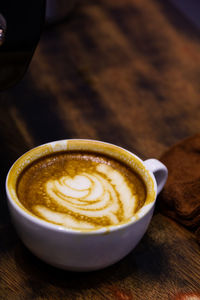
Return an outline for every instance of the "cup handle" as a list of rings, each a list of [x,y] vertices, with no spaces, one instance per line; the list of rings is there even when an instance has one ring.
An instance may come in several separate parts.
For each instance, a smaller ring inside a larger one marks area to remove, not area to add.
[[[158,160],[156,159],[149,159],[144,161],[144,164],[147,168],[149,170],[152,172],[156,180],[157,184],[157,195],[160,193],[164,186],[167,180],[168,174],[168,170],[165,165]]]

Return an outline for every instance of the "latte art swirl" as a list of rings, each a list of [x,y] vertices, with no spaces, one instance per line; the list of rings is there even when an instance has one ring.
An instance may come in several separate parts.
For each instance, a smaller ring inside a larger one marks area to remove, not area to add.
[[[118,171],[113,170],[113,168],[103,164],[96,167],[96,172],[91,174],[87,173],[81,173],[73,178],[66,176],[61,177],[59,180],[49,180],[46,184],[46,192],[53,202],[67,210],[70,217],[58,214],[53,211],[45,209],[41,206],[36,206],[35,209],[47,219],[50,221],[58,221],[60,215],[60,225],[65,223],[69,227],[74,227],[75,222],[78,228],[84,226],[89,228],[97,226],[99,218],[106,220],[109,225],[117,224],[125,218],[130,218],[133,214],[136,199],[135,198],[136,196],[132,194],[130,189],[122,176]],[[121,198],[126,198],[126,201],[125,201]]]
[[[40,161],[25,172],[22,179],[19,183],[18,191],[19,197],[24,205],[32,212],[44,220],[73,229],[82,229],[91,230],[106,226],[115,225],[126,221],[131,218],[138,209],[143,205],[145,198],[145,190],[142,182],[133,172],[129,171],[122,165],[115,161],[106,158],[91,156],[93,155],[63,154],[57,157]],[[30,203],[26,202],[28,198]]]

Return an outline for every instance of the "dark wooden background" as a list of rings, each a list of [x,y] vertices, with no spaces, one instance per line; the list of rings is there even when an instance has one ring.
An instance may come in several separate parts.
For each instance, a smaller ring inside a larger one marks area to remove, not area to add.
[[[27,150],[42,143],[65,138],[92,138],[114,143],[136,153],[144,159],[152,157],[158,158],[174,143],[193,134],[200,132],[200,32],[167,1],[149,0],[98,0],[86,1],[82,0],[69,17],[61,23],[45,28],[29,69],[22,81],[12,88],[0,94],[0,135],[1,139],[0,154],[1,158],[0,231],[0,299],[79,299],[111,299],[122,300],[139,299],[143,300],[172,299],[179,293],[200,292],[200,249],[193,234],[163,215],[157,210],[154,215],[150,227],[139,245],[128,256],[118,263],[106,269],[90,273],[74,273],[55,269],[45,264],[36,258],[23,246],[11,224],[6,202],[4,185],[6,174],[12,163]]]

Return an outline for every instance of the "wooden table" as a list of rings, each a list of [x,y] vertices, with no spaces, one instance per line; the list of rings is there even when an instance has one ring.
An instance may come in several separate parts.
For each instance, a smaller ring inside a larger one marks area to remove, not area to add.
[[[153,157],[157,158],[175,142],[200,131],[200,33],[167,1],[147,0],[94,0],[81,2],[70,17],[63,22],[45,29],[28,71],[23,80],[13,88],[1,93],[0,97],[1,175],[0,216],[0,299],[54,299],[111,299],[122,300],[139,299],[144,300],[171,299],[180,292],[200,292],[200,249],[193,234],[156,210],[149,229],[136,249],[120,262],[106,269],[90,273],[75,273],[58,270],[45,264],[35,257],[23,246],[11,224],[6,202],[4,184],[7,171],[16,158],[32,147],[50,141],[66,138],[87,138],[98,139],[116,144],[140,155],[143,159]]]

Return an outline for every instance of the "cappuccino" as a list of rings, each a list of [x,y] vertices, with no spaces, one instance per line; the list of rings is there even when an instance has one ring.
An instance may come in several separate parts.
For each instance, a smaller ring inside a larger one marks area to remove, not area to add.
[[[147,229],[153,214],[157,194],[162,190],[167,178],[167,168],[156,159],[142,160],[134,154],[122,148],[112,144],[99,141],[82,139],[69,139],[49,143],[36,147],[25,153],[13,164],[8,173],[6,181],[6,191],[8,199],[8,206],[14,226],[23,242],[33,254],[51,265],[64,269],[76,271],[88,271],[100,269],[113,264],[121,259],[131,251],[140,241]]]
[[[93,152],[81,151],[61,151],[40,158],[34,161],[23,170],[18,179],[17,184],[17,196],[22,205],[32,214],[48,222],[64,226],[71,229],[84,230],[95,230],[102,227],[120,224],[126,222],[137,213],[138,210],[144,205],[146,198],[146,187],[142,178],[132,169],[127,165],[109,156]]]

